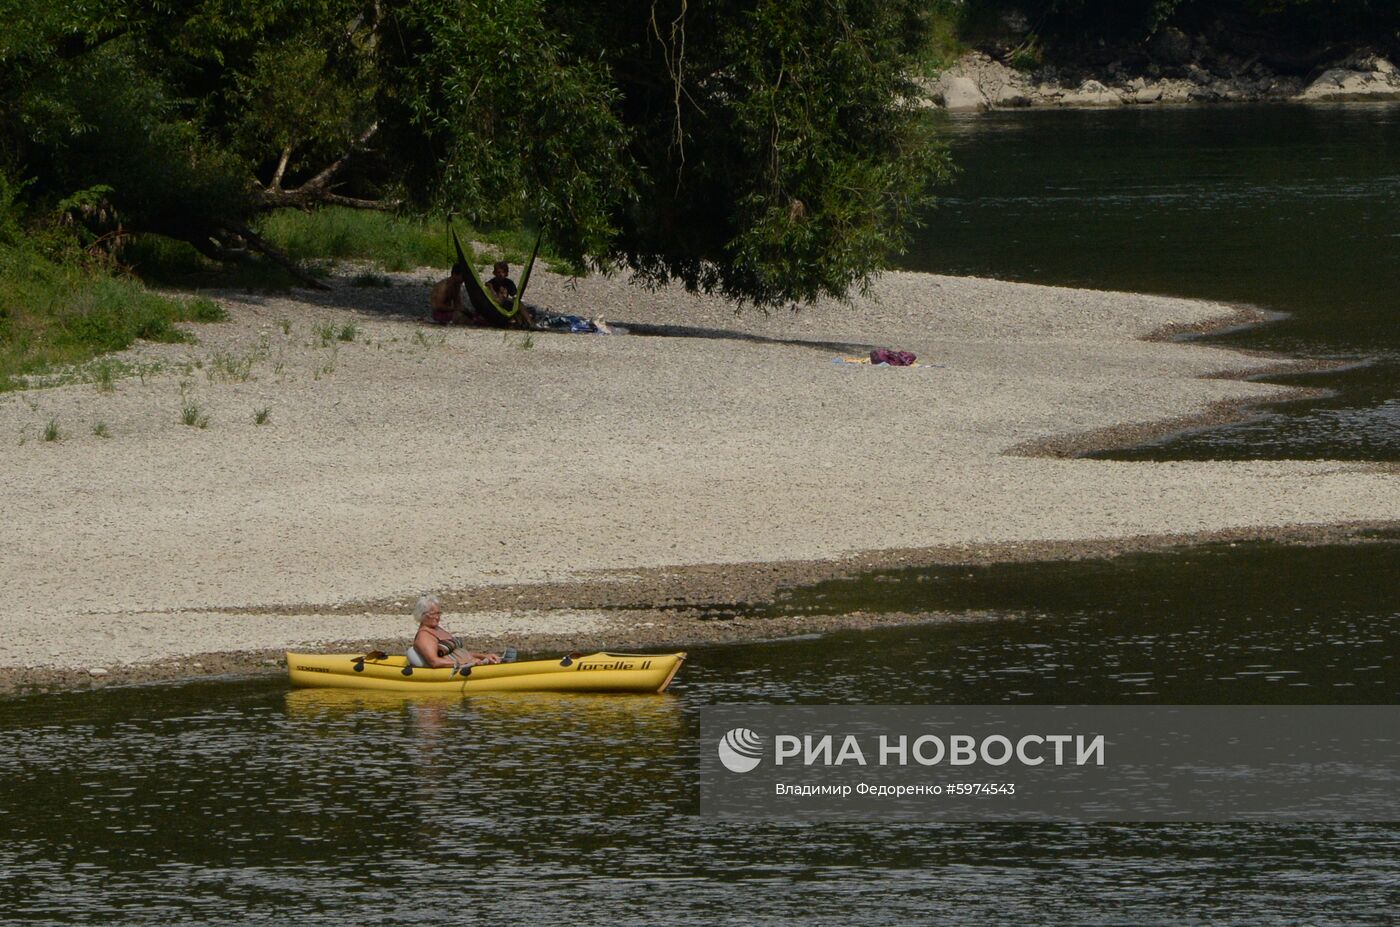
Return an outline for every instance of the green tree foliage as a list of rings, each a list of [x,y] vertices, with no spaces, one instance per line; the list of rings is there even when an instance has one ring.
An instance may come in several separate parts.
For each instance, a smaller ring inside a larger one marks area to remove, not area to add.
[[[411,185],[443,209],[460,208],[472,222],[513,226],[530,220],[547,230],[556,250],[576,259],[605,254],[614,232],[614,213],[634,187],[635,173],[627,151],[629,135],[617,112],[618,92],[603,60],[571,46],[568,35],[557,28],[567,11],[550,9],[535,0],[504,0],[460,5],[431,0],[409,0],[392,13],[383,52],[395,83],[388,90],[408,130],[401,135],[399,158],[412,166]]]
[[[39,212],[54,210],[78,191],[102,190],[104,208],[81,213],[114,217],[126,227],[177,236],[216,256],[259,241],[248,229],[259,210],[321,204],[456,210],[476,223],[538,226],[562,256],[630,267],[652,281],[670,280],[764,303],[844,293],[852,281],[863,281],[899,248],[932,183],[946,171],[946,158],[913,106],[907,75],[926,46],[930,16],[922,0],[608,0],[232,0],[0,0],[0,166],[29,181],[23,196]]]
[[[924,4],[779,0],[761,3],[660,1],[634,4],[630,16],[601,9],[582,33],[611,52],[608,59],[623,91],[623,118],[634,136],[629,151],[639,164],[639,198],[623,211],[617,253],[628,264],[652,279],[680,278],[690,286],[744,295],[765,302],[843,292],[850,280],[864,280],[891,251],[898,250],[931,182],[946,173],[945,155],[931,136],[930,124],[913,115],[908,74],[929,33]]]

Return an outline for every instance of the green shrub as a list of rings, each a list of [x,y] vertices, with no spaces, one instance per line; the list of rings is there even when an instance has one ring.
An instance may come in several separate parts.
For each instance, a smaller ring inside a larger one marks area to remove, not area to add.
[[[184,307],[184,320],[205,323],[228,321],[228,313],[220,304],[213,300],[205,297],[196,297],[185,302]]]
[[[60,261],[41,255],[26,244],[0,244],[0,390],[19,388],[26,375],[41,373],[57,366],[79,364],[101,354],[123,350],[139,339],[166,342],[188,341],[189,336],[174,326],[176,322],[196,320],[206,321],[224,317],[223,309],[208,299],[182,300],[151,292],[134,280],[109,274],[104,269],[83,267],[74,260]]]

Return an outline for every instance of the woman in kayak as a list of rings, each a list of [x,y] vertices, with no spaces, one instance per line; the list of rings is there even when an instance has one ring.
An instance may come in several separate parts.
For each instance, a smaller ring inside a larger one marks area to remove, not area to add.
[[[409,649],[409,659],[416,666],[435,668],[467,667],[482,664],[494,664],[502,662],[502,656],[496,653],[474,652],[463,649],[460,640],[441,626],[441,603],[436,595],[425,595],[415,604],[414,615],[419,624],[413,644]]]

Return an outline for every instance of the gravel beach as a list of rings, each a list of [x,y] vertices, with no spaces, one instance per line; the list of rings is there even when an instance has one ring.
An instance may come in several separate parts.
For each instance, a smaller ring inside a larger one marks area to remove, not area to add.
[[[1101,552],[1153,538],[1242,537],[1400,518],[1400,478],[1380,467],[1328,461],[1139,463],[1075,459],[1054,453],[1086,434],[1118,442],[1290,396],[1283,386],[1217,377],[1276,367],[1278,359],[1150,336],[1239,318],[1238,308],[1208,302],[904,273],[883,275],[867,298],[762,314],[712,299],[597,277],[575,281],[537,272],[529,297],[547,308],[620,322],[632,335],[568,335],[435,327],[422,323],[429,272],[390,275],[391,286],[357,287],[341,275],[328,293],[217,294],[231,321],[191,327],[197,343],[140,346],[117,357],[128,371],[105,390],[90,373],[66,384],[0,394],[0,551],[0,668],[62,677],[94,667],[163,676],[199,654],[243,654],[408,637],[411,600],[423,591],[442,591],[454,606],[445,623],[460,633],[541,642],[685,640],[683,628],[620,626],[597,591],[638,582],[672,600],[717,583],[733,601],[762,593],[771,574],[803,578],[930,552],[1093,546]],[[880,346],[910,350],[931,366],[901,370],[835,362]]]

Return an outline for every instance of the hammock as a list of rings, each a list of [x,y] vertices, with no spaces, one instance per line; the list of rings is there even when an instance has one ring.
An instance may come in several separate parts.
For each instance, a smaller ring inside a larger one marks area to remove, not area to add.
[[[468,297],[478,316],[500,326],[507,326],[515,319],[521,306],[540,244],[542,232],[538,235],[528,261],[524,267],[515,297],[508,309],[498,303],[483,283],[473,263],[466,258],[455,230],[449,222],[449,227],[458,262],[466,266],[469,272],[465,285]]]

